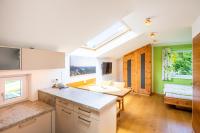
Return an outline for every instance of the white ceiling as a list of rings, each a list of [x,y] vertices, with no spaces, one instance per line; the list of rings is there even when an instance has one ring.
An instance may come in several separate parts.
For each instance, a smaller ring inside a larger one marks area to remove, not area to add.
[[[140,36],[128,41],[128,42],[102,54],[100,57],[108,57],[119,58],[124,54],[142,46],[153,41],[146,36],[151,31],[159,33],[156,38],[159,44],[190,43],[192,38],[191,27],[194,21],[200,14],[200,0],[0,0],[0,41],[1,45],[17,46],[22,47],[30,47],[55,50],[69,52],[81,46],[90,39],[107,28],[118,21],[122,20],[130,26],[134,32]],[[153,22],[151,26],[144,26],[144,19],[148,17],[152,17]]]
[[[101,55],[99,56],[102,57],[108,57],[119,58],[123,56],[125,54],[149,43],[153,42],[151,38],[147,37],[150,32],[157,32],[157,36],[154,38],[158,41],[155,45],[164,45],[185,44],[192,43],[192,25],[195,20],[200,14],[200,0],[137,0],[134,12],[123,18],[124,21],[132,28],[134,32],[141,35],[116,48],[113,49],[108,52]],[[148,17],[152,17],[153,22],[151,26],[145,26],[144,23],[144,19]]]
[[[1,45],[15,46],[24,47],[30,47],[63,51],[68,52],[83,45],[85,42],[114,23],[133,11],[134,7],[133,0],[0,0],[0,41]]]

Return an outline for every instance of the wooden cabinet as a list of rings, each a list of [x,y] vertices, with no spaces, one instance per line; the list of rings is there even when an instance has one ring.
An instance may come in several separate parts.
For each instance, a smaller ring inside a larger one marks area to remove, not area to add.
[[[115,103],[112,104],[108,106],[100,113],[99,112],[84,106],[73,103],[73,102],[58,98],[56,98],[56,133],[116,133],[116,108]]]
[[[19,124],[18,125],[8,129],[0,133],[53,133],[52,128],[52,122],[51,113],[46,113],[46,114],[36,117],[33,118]]]
[[[192,111],[193,118],[192,122],[193,128],[195,132],[196,133],[200,133],[200,118],[199,120],[200,116],[200,34],[199,34],[194,38],[193,43],[193,113]]]
[[[71,110],[65,107],[60,105],[56,105],[56,133],[75,133],[74,120],[74,112]]]
[[[74,113],[74,122],[76,126],[76,131],[73,133],[99,133],[98,126],[99,125],[98,121],[94,119],[89,116],[81,115],[83,114]]]
[[[151,93],[151,86],[152,79],[151,75],[152,71],[151,54],[151,45],[147,45],[143,47],[125,55],[123,58],[123,77],[125,84],[126,82],[126,87],[131,87],[135,93],[145,94],[150,95]]]
[[[51,51],[43,50],[34,49],[22,48],[22,54],[21,52],[22,61],[21,59],[22,63],[21,61],[22,66],[22,70],[29,70],[46,69],[50,69],[65,68],[65,53],[59,52],[55,52]]]

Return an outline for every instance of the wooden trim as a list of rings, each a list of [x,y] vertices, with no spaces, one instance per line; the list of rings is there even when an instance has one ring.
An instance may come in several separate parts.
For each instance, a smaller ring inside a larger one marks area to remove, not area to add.
[[[196,133],[200,133],[200,119],[199,121],[200,115],[200,51],[199,53],[200,49],[200,32],[195,38],[194,36],[193,43],[193,103],[192,120],[192,125],[195,132]]]
[[[96,84],[96,78],[92,78],[94,79],[89,79],[76,82],[74,82],[66,84],[68,86],[78,88],[81,86],[91,85],[92,84]]]
[[[179,106],[183,107],[192,108],[192,100],[182,99],[169,97],[165,96],[164,99],[164,103],[167,104]]]

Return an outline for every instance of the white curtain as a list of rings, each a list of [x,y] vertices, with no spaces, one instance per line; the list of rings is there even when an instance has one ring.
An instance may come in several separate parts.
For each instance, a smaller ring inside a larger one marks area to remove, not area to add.
[[[172,66],[171,57],[171,49],[169,48],[164,48],[162,51],[162,80],[171,80],[172,69],[171,64]]]

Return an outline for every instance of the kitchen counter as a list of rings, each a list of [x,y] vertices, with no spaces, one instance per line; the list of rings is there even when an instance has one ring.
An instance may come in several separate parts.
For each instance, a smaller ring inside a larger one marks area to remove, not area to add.
[[[37,102],[26,101],[24,102],[23,102],[8,106],[1,108],[0,109],[0,132],[6,129],[10,128],[28,120],[35,117],[54,110],[54,108],[50,106],[49,105],[42,102],[36,101]]]
[[[107,106],[116,102],[117,97],[115,96],[108,95],[100,93],[94,92],[89,91],[80,89],[72,88],[59,89],[53,88],[47,88],[49,89],[44,89],[38,90],[44,93],[46,93],[56,97],[62,98],[69,101],[88,107],[94,110],[99,112],[105,108]]]

